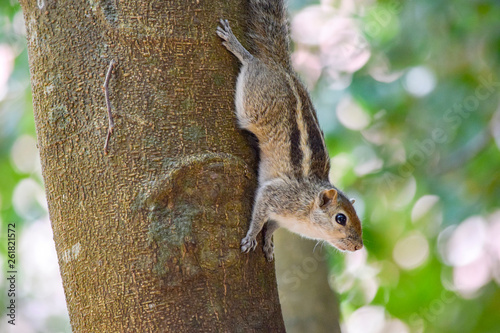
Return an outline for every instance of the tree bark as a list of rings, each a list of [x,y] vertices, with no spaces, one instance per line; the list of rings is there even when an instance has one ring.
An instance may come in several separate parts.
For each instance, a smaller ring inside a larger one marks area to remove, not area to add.
[[[229,18],[237,34],[241,36],[244,8],[243,1],[234,2],[187,0],[159,1],[82,1],[22,0],[27,33],[36,127],[49,210],[73,332],[241,332],[284,331],[278,298],[273,264],[267,263],[261,251],[246,255],[240,254],[239,243],[248,226],[256,180],[254,155],[246,137],[236,129],[233,98],[237,66],[236,59],[223,48],[215,33],[219,18]],[[111,59],[117,62],[110,76],[109,95],[115,126],[109,142],[109,153],[105,156],[103,148],[108,126],[106,103],[102,87]]]

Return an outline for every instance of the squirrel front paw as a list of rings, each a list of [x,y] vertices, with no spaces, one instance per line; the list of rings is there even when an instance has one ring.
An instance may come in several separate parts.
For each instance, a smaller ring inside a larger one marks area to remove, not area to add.
[[[247,236],[241,240],[241,249],[242,253],[247,253],[256,249],[257,243],[256,239],[249,236]]]
[[[273,260],[274,256],[274,246],[272,241],[270,239],[269,241],[265,241],[265,242],[263,246],[263,252],[265,253],[266,259],[270,262]]]

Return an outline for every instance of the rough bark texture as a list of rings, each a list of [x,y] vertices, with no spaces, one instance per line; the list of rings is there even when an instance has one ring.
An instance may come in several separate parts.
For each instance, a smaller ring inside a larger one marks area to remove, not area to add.
[[[329,269],[327,263],[327,254],[321,245],[315,248],[316,241],[302,238],[285,230],[281,229],[274,234],[276,259],[276,267],[281,305],[287,333],[300,333],[304,332],[325,333],[340,333],[338,301],[328,282]]]
[[[254,155],[245,136],[237,130],[233,113],[233,94],[237,69],[236,59],[223,48],[215,33],[219,17],[229,18],[237,34],[241,36],[244,13],[243,1],[82,1],[22,0],[27,32],[36,126],[50,215],[73,332],[221,332],[284,331],[277,293],[273,264],[266,263],[261,251],[247,255],[240,254],[239,243],[247,228],[256,181]],[[116,125],[109,144],[109,154],[104,156],[103,147],[107,129],[106,105],[102,86],[111,58],[117,61],[109,84],[110,98]]]

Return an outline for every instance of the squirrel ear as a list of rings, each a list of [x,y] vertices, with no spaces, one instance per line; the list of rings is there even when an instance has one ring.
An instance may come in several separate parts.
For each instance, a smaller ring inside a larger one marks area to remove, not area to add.
[[[337,191],[334,189],[327,189],[329,190],[324,190],[320,192],[319,197],[319,207],[322,208],[329,204],[333,201],[336,201],[337,197]]]
[[[353,204],[355,203],[355,199],[351,199],[350,201],[352,205]]]

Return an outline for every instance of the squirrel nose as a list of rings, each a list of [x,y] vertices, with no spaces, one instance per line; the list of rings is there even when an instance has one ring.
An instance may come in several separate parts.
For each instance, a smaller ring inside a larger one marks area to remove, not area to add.
[[[359,250],[363,248],[363,244],[359,244],[361,245],[355,245],[355,251]]]

